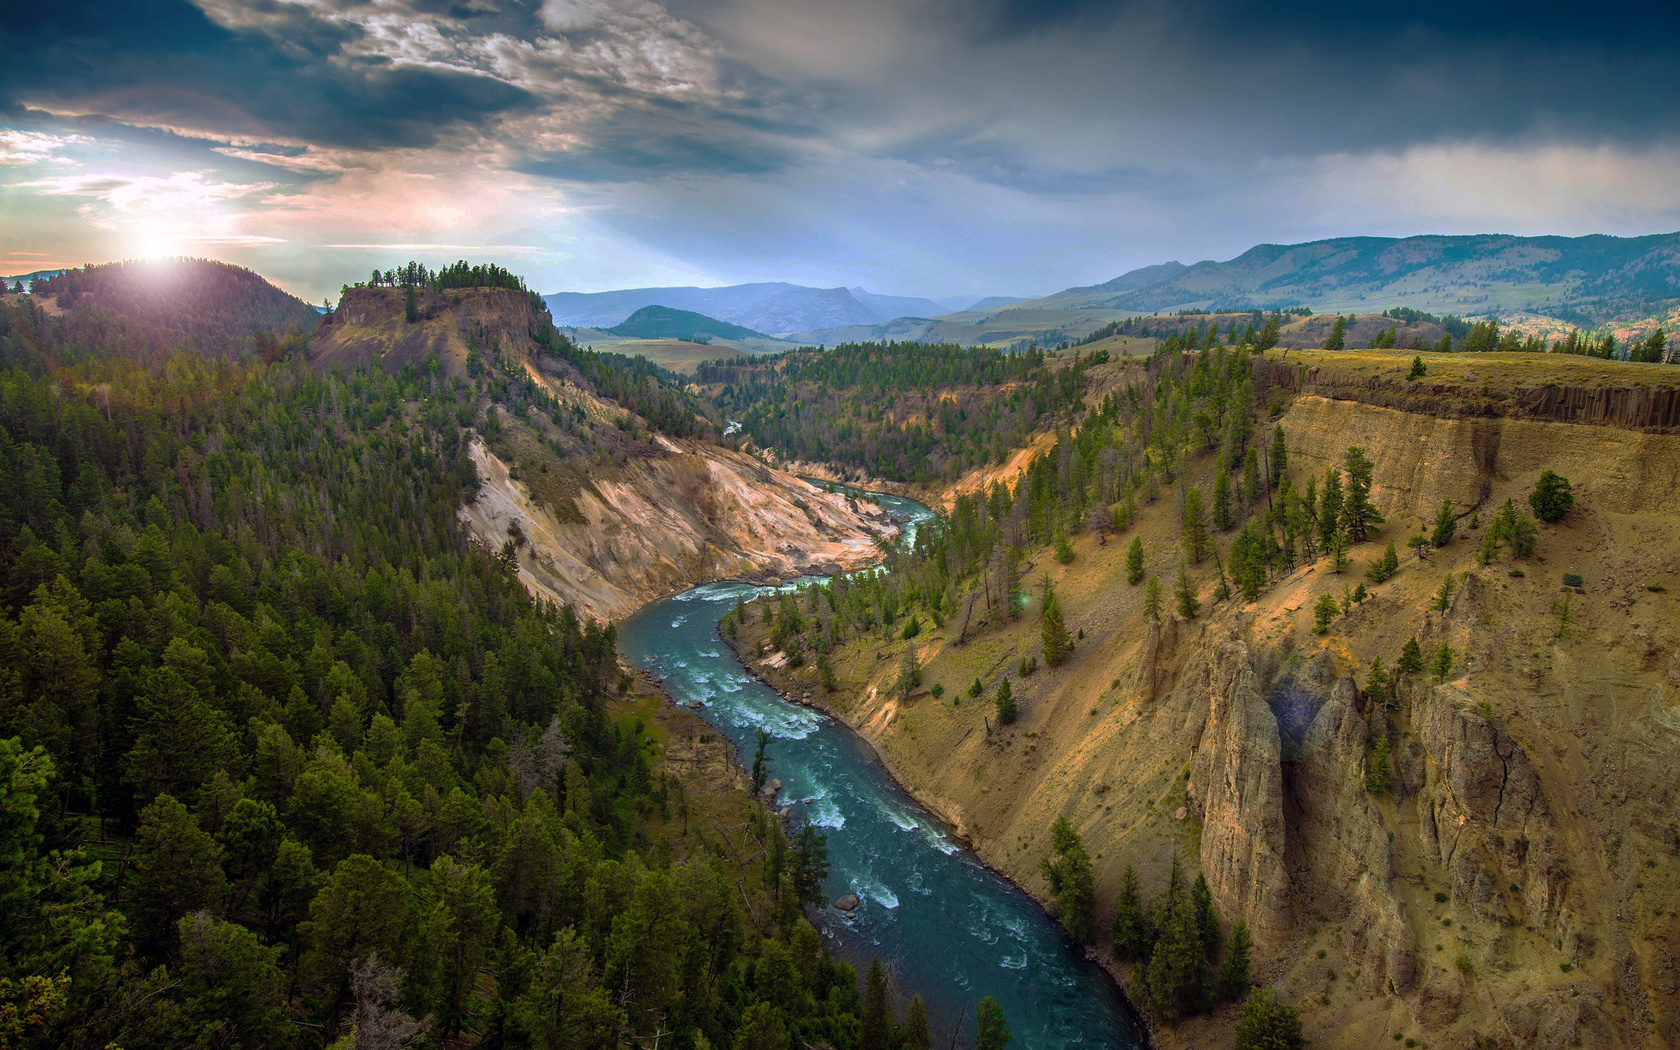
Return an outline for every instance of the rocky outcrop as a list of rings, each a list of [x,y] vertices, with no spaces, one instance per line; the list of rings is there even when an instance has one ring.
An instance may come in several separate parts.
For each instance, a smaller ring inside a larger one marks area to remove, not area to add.
[[[1258,944],[1275,947],[1290,936],[1294,919],[1284,862],[1285,834],[1280,741],[1277,720],[1259,692],[1245,644],[1233,638],[1219,645],[1213,660],[1206,725],[1191,768],[1185,795],[1203,823],[1201,863],[1216,901],[1224,914],[1245,916]]]
[[[1563,914],[1570,876],[1548,805],[1528,756],[1501,724],[1474,709],[1462,693],[1442,687],[1430,703],[1417,706],[1418,729],[1428,760],[1421,824],[1425,848],[1452,876],[1452,902],[1481,920],[1506,925],[1556,926]]]
[[[661,454],[636,459],[577,493],[564,519],[511,476],[507,465],[476,440],[470,450],[482,482],[480,494],[461,514],[481,542],[498,549],[516,524],[529,543],[519,551],[519,575],[530,591],[598,620],[619,620],[652,599],[704,582],[735,576],[791,577],[806,573],[826,574],[872,564],[879,556],[875,537],[896,535],[897,528],[879,507],[825,492],[745,455],[704,442],[661,439]]]

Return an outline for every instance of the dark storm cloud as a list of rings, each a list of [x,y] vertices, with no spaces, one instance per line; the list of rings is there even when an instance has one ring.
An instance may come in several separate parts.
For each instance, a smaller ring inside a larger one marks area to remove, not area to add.
[[[454,70],[394,64],[384,57],[346,54],[345,47],[361,34],[354,24],[318,19],[296,5],[265,4],[268,20],[262,26],[229,30],[184,0],[83,0],[71,3],[23,5],[0,24],[0,105],[15,109],[20,103],[108,114],[122,120],[160,123],[227,134],[280,137],[330,146],[373,149],[432,145],[450,130],[530,108],[536,100],[523,89],[490,77]]]

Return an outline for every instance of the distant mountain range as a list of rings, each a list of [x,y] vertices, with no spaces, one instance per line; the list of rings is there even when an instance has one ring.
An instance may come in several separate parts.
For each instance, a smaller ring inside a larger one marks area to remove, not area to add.
[[[1175,262],[1135,270],[1100,285],[1072,288],[1023,305],[1043,309],[1093,308],[1142,313],[1164,312],[1193,307],[1259,307],[1303,305],[1318,311],[1373,312],[1399,305],[1464,316],[1527,311],[1590,324],[1649,311],[1662,301],[1680,298],[1680,233],[1626,238],[1597,235],[1578,237],[1519,237],[1502,235],[1341,238],[1290,245],[1262,244],[1226,262],[1204,261],[1188,266]]]
[[[969,308],[982,308],[969,297],[939,300],[874,294],[861,288],[819,288],[778,282],[745,284],[714,288],[684,287],[639,288],[595,293],[559,292],[543,296],[558,326],[611,329],[644,307],[657,305],[708,316],[778,338],[799,332],[859,325],[873,325],[905,316],[934,317]]]

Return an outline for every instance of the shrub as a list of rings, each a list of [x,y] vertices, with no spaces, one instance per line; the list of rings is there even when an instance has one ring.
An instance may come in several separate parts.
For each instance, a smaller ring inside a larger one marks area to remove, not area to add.
[[[1264,987],[1253,990],[1244,1003],[1234,1028],[1235,1050],[1299,1050],[1307,1045],[1297,1009],[1284,1001],[1273,987]]]
[[[1574,588],[1583,586],[1584,582],[1581,575],[1574,573],[1565,573],[1562,578],[1563,586]]]
[[[1334,596],[1327,593],[1320,596],[1314,606],[1315,624],[1315,633],[1325,634],[1341,610]]]

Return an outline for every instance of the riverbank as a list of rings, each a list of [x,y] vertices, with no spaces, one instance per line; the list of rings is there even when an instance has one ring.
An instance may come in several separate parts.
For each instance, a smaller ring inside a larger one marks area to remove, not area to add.
[[[1054,920],[1053,901],[1039,894],[981,855],[973,837],[953,823],[911,787],[894,767],[881,747],[834,705],[818,699],[814,691],[801,687],[796,694],[793,679],[777,673],[781,670],[766,664],[758,657],[747,658],[737,640],[720,633],[719,638],[735,655],[738,663],[751,676],[786,702],[817,712],[846,727],[858,741],[867,746],[884,775],[904,793],[917,800],[954,840],[962,844],[980,865],[1033,901],[1046,917]],[[1079,945],[1063,935],[1068,949],[1080,953],[1106,975],[1113,992],[1129,1011],[1131,1020],[1149,1050],[1173,1050],[1194,1044],[1171,1039],[1165,1042],[1129,994],[1132,965],[1116,960],[1112,953],[1087,945]]]

